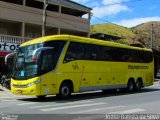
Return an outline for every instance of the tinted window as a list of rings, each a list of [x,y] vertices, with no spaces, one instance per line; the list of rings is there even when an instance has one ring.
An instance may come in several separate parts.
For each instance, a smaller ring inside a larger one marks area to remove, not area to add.
[[[52,50],[53,58],[54,62],[53,60],[54,63],[54,65],[55,67],[57,63],[63,49],[66,42],[67,41],[63,41],[57,40],[59,41],[49,41],[44,44],[44,47],[51,47],[55,48]]]
[[[143,53],[143,61],[146,63],[152,62],[153,58],[153,56],[152,52],[146,51],[144,52]]]
[[[142,63],[143,61],[143,55],[142,51],[134,50],[129,50],[129,62],[138,62]]]
[[[80,60],[84,59],[84,44],[80,43],[72,42],[70,42],[70,44],[67,50],[65,57],[64,62],[67,62],[75,60]]]
[[[133,50],[129,50],[129,62],[145,63],[147,63],[152,62],[153,58],[152,52],[146,51]]]
[[[61,40],[63,41],[57,40],[58,41],[55,40],[53,41],[49,41],[44,43],[44,47],[54,47],[54,52],[56,53],[60,53],[62,50],[66,42],[66,41]]]
[[[54,69],[54,68],[56,64],[54,62],[53,56],[54,56],[53,52],[50,50],[45,50],[47,51],[43,51],[41,54],[41,65],[40,69],[41,73],[42,74],[46,73]]]
[[[41,52],[40,63],[40,74],[43,74],[48,72],[54,70],[56,66],[62,51],[66,42],[67,41],[63,41],[57,40],[59,41],[51,41],[44,43],[44,46],[47,47],[53,47],[53,49],[51,50],[46,50]]]
[[[96,45],[90,44],[85,44],[85,48],[84,46],[85,50],[85,55],[84,59],[87,60],[99,60],[100,59],[99,50],[100,52],[100,47]]]
[[[132,62],[143,63],[151,62],[152,60],[152,54],[153,53],[144,51],[136,50],[121,48],[113,47],[109,46],[105,46],[92,44],[81,43],[71,42],[68,48],[65,58],[64,62],[67,62],[75,60],[89,60],[104,61],[108,61],[125,62]]]
[[[116,61],[123,62],[123,61],[127,62],[128,60],[128,50],[126,49],[113,47],[107,46],[106,49],[106,56],[107,54],[106,60],[111,61]]]
[[[69,46],[65,57],[64,62],[67,62],[75,60],[99,60],[97,61],[105,60],[104,56],[105,52],[105,46],[101,46],[90,44],[81,43],[71,42]]]

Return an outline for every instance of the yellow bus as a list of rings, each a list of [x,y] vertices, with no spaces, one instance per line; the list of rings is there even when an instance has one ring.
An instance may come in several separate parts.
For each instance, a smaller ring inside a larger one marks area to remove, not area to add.
[[[82,37],[67,35],[56,35],[54,36],[48,36],[40,38],[35,39],[24,43],[20,46],[16,54],[13,70],[11,82],[11,91],[16,94],[29,95],[34,95],[40,98],[44,97],[47,95],[57,95],[63,98],[67,98],[73,93],[88,91],[101,90],[105,91],[109,89],[118,89],[125,88],[131,91],[137,90],[138,92],[143,87],[152,85],[154,80],[154,63],[152,51],[148,49],[144,48],[133,47],[117,43],[105,41]],[[9,57],[10,55],[6,56]]]

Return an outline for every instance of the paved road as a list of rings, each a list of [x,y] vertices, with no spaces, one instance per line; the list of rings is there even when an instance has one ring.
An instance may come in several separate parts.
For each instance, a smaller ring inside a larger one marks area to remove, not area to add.
[[[81,117],[75,115],[81,114],[80,115],[84,114],[83,115],[83,120],[87,119],[88,120],[96,119],[99,120],[100,118],[104,119],[106,113],[107,114],[118,114],[116,113],[123,114],[144,113],[160,113],[160,87],[159,83],[154,84],[156,85],[144,89],[138,93],[134,93],[130,94],[122,91],[117,92],[113,92],[105,94],[100,91],[98,91],[90,93],[80,94],[73,95],[69,100],[58,100],[55,96],[51,96],[44,100],[40,100],[33,96],[23,96],[13,95],[8,91],[0,91],[0,113],[17,114],[52,114],[51,118],[55,113],[58,118],[62,117],[64,120],[71,117],[75,119],[76,120],[82,120],[80,119]],[[66,116],[69,114],[75,114],[73,115]],[[41,116],[40,118],[44,120],[45,119]],[[61,114],[66,114],[65,116],[63,115],[63,118]],[[87,115],[90,114],[92,115]]]

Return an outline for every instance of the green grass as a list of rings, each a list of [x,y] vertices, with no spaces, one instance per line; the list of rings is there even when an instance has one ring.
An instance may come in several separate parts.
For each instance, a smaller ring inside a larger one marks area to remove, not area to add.
[[[138,25],[138,26],[131,28],[129,28],[121,26],[114,24],[109,23],[107,24],[100,24],[92,25],[91,28],[91,34],[100,33],[102,33],[115,36],[121,37],[122,39],[116,42],[118,42],[124,44],[140,43],[146,47],[149,48],[150,44],[150,33],[149,29],[151,24],[146,23]],[[156,22],[156,26],[158,23],[160,22]],[[157,45],[158,45],[158,43],[154,44]],[[157,47],[156,45],[155,48]],[[160,29],[159,30],[160,32]]]
[[[92,26],[91,27],[91,33],[102,33],[116,36],[124,38],[132,37],[130,38],[134,37],[135,34],[134,33],[131,29],[127,28],[114,24],[97,24]]]

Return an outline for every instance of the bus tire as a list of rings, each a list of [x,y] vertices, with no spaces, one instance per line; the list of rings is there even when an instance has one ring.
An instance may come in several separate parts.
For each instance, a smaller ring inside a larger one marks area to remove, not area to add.
[[[65,99],[70,97],[71,96],[72,88],[71,90],[71,85],[69,83],[65,82],[63,83],[62,83],[59,90],[59,94],[57,96],[62,99]]]
[[[142,89],[143,85],[142,79],[138,79],[136,83],[136,91],[140,91]]]
[[[129,92],[133,92],[135,89],[135,84],[134,79],[129,79],[127,86],[127,91]]]

